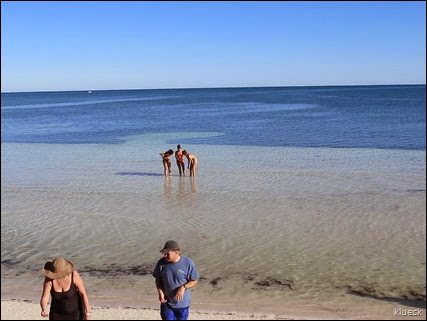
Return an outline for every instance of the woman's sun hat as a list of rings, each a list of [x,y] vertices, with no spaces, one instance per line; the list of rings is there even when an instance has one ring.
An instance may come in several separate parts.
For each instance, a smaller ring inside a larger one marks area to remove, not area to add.
[[[63,278],[69,274],[74,271],[74,267],[72,263],[69,261],[61,257],[57,257],[59,258],[56,258],[52,261],[47,261],[44,266],[42,270],[45,276],[46,276],[52,279],[59,279]]]

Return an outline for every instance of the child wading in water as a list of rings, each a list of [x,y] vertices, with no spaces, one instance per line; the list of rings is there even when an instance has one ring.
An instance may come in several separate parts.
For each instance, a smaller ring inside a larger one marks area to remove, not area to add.
[[[163,153],[159,153],[163,160],[164,173],[165,177],[167,175],[171,176],[172,175],[171,168],[171,162],[170,158],[173,154],[175,152],[171,149],[169,149],[169,150]]]

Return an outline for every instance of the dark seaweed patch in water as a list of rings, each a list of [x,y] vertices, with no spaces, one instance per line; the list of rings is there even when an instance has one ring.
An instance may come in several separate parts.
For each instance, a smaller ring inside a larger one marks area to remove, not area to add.
[[[426,309],[426,294],[417,292],[416,290],[408,290],[408,292],[403,294],[399,297],[393,297],[381,295],[377,291],[373,286],[369,285],[364,285],[360,286],[360,289],[356,289],[349,285],[347,287],[349,294],[356,295],[389,302],[395,302],[407,306]]]
[[[269,277],[265,279],[254,283],[257,285],[252,289],[256,290],[263,289],[267,289],[271,287],[275,287],[283,289],[288,288],[286,289],[294,290],[294,282],[290,280],[285,280],[287,279],[280,280]]]
[[[254,281],[256,279],[256,275],[252,275],[252,274],[250,275],[246,275],[248,276],[244,277],[244,280],[248,282],[250,281]]]
[[[15,272],[15,276],[18,276],[25,273],[25,271],[23,270],[19,271],[17,267],[15,267],[21,263],[22,262],[14,259],[7,259],[2,261],[1,260],[1,265],[5,267],[5,268],[10,267],[14,267]]]
[[[15,259],[7,259],[2,261],[1,260],[1,265],[10,266],[16,265],[20,263],[21,262]]]
[[[150,265],[139,265],[126,267],[120,266],[120,267],[113,263],[112,265],[104,267],[101,269],[86,267],[78,270],[83,273],[87,273],[92,276],[114,276],[135,275],[151,275],[154,270],[154,265],[148,264]]]
[[[221,277],[218,277],[210,281],[210,284],[214,287],[216,287],[218,283],[221,279]]]

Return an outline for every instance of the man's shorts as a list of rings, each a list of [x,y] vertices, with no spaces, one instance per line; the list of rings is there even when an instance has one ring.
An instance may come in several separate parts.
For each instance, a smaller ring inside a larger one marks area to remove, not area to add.
[[[160,312],[162,320],[188,320],[189,314],[189,307],[181,308],[173,308],[169,305],[166,303],[161,303],[160,310]]]

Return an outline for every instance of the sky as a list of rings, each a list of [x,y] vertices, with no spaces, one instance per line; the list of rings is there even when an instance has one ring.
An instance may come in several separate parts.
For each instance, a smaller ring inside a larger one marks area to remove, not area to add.
[[[1,1],[1,92],[124,89],[240,87],[301,86],[406,84],[426,84],[426,1],[332,1],[188,1],[44,1]]]

